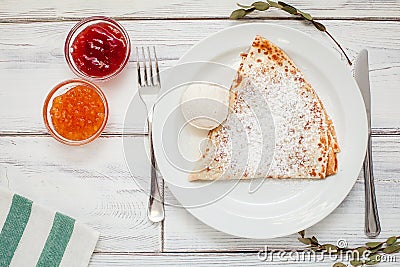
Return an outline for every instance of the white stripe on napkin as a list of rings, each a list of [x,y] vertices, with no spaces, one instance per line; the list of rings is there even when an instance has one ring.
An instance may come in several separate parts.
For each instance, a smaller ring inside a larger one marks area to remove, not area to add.
[[[30,207],[30,215],[18,244],[16,248],[14,247],[13,252],[9,266],[14,267],[24,266],[25,267],[36,266],[43,253],[43,250],[48,243],[47,242],[54,224],[57,213],[34,203]],[[99,237],[99,233],[89,227],[70,218],[74,222],[73,229],[62,255],[61,261],[59,266],[74,267],[87,266],[89,262]],[[7,219],[15,197],[23,198],[22,197],[0,187],[0,233]],[[62,230],[62,223],[57,223],[58,231]],[[58,217],[62,216],[64,219],[69,217],[60,213]],[[52,253],[45,256],[52,258]],[[60,260],[60,254],[55,256]],[[52,247],[53,250],[58,247]]]
[[[55,212],[46,209],[33,203],[30,217],[20,241],[15,252],[9,267],[32,266],[36,266],[36,265],[46,242],[48,236],[52,227]]]
[[[12,201],[13,197],[13,193],[10,192],[2,189],[0,187],[0,233],[2,229],[8,215]]]
[[[60,263],[60,267],[68,267],[72,266],[77,267],[86,267],[90,260],[93,251],[96,245],[99,235],[99,233],[88,227],[78,222],[75,222],[75,226],[68,244],[65,251],[62,259]]]

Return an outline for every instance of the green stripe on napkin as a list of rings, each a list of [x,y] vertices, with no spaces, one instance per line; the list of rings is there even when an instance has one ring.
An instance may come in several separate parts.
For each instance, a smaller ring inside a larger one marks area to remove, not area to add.
[[[0,266],[9,266],[15,251],[23,234],[24,231],[30,216],[32,205],[32,201],[18,195],[14,195],[12,201],[10,209],[0,234]]]
[[[87,267],[97,242],[99,234],[92,229],[68,216],[47,209],[17,194],[11,192],[0,187],[0,267],[23,267],[27,266],[48,267]]]
[[[53,224],[43,250],[41,254],[38,262],[36,266],[38,267],[55,266],[59,266],[72,233],[73,232],[75,220],[67,216],[57,212],[54,218]]]

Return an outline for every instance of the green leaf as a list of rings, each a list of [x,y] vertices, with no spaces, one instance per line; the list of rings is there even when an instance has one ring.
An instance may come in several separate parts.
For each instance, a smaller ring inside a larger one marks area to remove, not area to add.
[[[345,264],[341,262],[338,262],[334,264],[333,267],[347,267],[347,265],[345,265]]]
[[[282,6],[276,2],[268,0],[267,0],[268,4],[272,7],[278,8],[282,8]]]
[[[367,265],[374,265],[380,262],[381,260],[381,256],[379,254],[375,254],[375,255],[370,256],[368,260],[364,263]]]
[[[372,248],[372,249],[380,246],[384,243],[381,242],[367,242],[366,245],[367,246],[370,248]]]
[[[278,1],[278,5],[279,3],[282,7],[281,9],[287,12],[288,13],[295,15],[299,13],[298,12],[296,8],[290,5],[280,1]]]
[[[238,6],[242,8],[247,9],[254,7],[253,6],[243,5],[239,3],[237,3],[237,7]]]
[[[283,6],[282,9],[283,10],[290,14],[294,15],[298,14],[297,9],[296,9],[292,7],[287,6]]]
[[[300,235],[303,239],[305,235],[305,230],[301,230],[303,231],[298,232],[299,236]]]
[[[397,237],[395,236],[391,236],[393,237],[389,237],[386,241],[386,244],[390,246],[390,245],[394,244],[397,240]]]
[[[380,261],[381,259],[381,255],[377,254],[373,254],[372,256],[371,254],[367,260],[368,261]]]
[[[319,245],[317,238],[314,236],[312,236],[311,241],[311,243],[315,245]]]
[[[384,253],[389,254],[396,253],[400,251],[400,245],[392,245],[390,246],[389,246],[383,249],[383,251]]]
[[[375,253],[379,251],[380,249],[381,251],[381,249],[383,245],[383,244],[380,245],[370,250],[372,252],[370,253]]]
[[[308,13],[302,11],[298,11],[301,16],[305,19],[309,21],[312,21],[313,20],[312,16]]]
[[[353,251],[352,255],[354,259],[359,260],[363,255],[365,251],[367,251],[368,248],[366,247],[359,247],[357,248]]]
[[[247,13],[245,9],[238,9],[234,11],[233,11],[230,16],[230,19],[239,19],[244,17]]]
[[[363,262],[358,260],[351,260],[350,263],[352,266],[359,266],[363,265]]]
[[[298,238],[298,240],[302,243],[307,245],[311,245],[312,243],[312,242],[311,238]]]
[[[260,1],[256,2],[255,1],[252,5],[255,9],[260,11],[264,11],[268,9],[269,9],[270,5],[268,3]]]
[[[278,4],[282,6],[282,7],[287,6],[292,6],[282,1],[278,1]]]
[[[356,252],[357,250],[361,256],[368,248],[364,246],[362,247],[360,247],[356,248]]]
[[[313,25],[319,30],[323,32],[326,32],[326,27],[322,24],[318,22],[314,21],[312,21]]]

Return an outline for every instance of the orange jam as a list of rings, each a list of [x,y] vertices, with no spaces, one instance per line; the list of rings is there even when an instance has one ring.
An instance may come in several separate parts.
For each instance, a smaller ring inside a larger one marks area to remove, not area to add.
[[[94,89],[84,85],[77,85],[65,93],[54,98],[50,112],[53,125],[58,134],[67,139],[75,141],[85,140],[91,137],[97,133],[101,127],[105,119],[105,106],[101,97]]]

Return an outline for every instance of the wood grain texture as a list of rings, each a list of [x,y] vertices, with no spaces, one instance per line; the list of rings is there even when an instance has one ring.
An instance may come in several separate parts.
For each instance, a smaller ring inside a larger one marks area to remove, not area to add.
[[[161,263],[164,266],[193,266],[197,265],[204,266],[216,266],[214,267],[236,266],[240,267],[245,266],[279,266],[302,267],[307,266],[330,267],[336,262],[335,258],[330,259],[326,257],[325,259],[319,255],[312,256],[310,257],[306,255],[304,256],[306,260],[302,260],[302,254],[297,254],[295,253],[283,256],[275,256],[274,260],[262,261],[258,259],[258,255],[257,251],[252,253],[187,253],[143,254],[94,254],[90,263],[90,266],[153,266]],[[400,257],[395,256],[386,262],[381,263],[377,266],[396,266],[400,260]]]
[[[8,138],[2,137],[0,141],[0,185],[27,197],[38,203],[71,216],[82,222],[87,224],[100,232],[100,238],[95,251],[156,252],[161,250],[161,225],[150,223],[146,214],[148,198],[135,181],[149,185],[149,166],[144,149],[142,137],[132,137],[127,140],[128,144],[137,155],[136,161],[135,177],[131,176],[125,162],[122,145],[122,138],[102,138],[84,147],[71,147],[60,144],[50,137],[16,137]]]
[[[199,222],[185,210],[167,207],[165,224],[151,224],[146,217],[147,196],[141,188],[149,185],[149,166],[144,144],[144,136],[132,136],[124,139],[130,151],[128,168],[123,152],[122,132],[130,134],[143,134],[144,108],[136,97],[136,80],[132,56],[126,70],[115,80],[100,84],[108,97],[111,111],[110,118],[103,137],[85,147],[69,147],[58,143],[48,136],[41,119],[42,104],[47,93],[57,82],[75,77],[66,65],[63,54],[63,45],[68,31],[80,18],[96,15],[110,16],[119,19],[129,32],[133,46],[156,45],[162,69],[170,67],[195,43],[213,33],[236,24],[264,21],[292,27],[309,33],[316,39],[337,50],[327,37],[313,28],[278,10],[252,14],[253,20],[231,21],[227,19],[231,11],[237,8],[234,0],[203,1],[189,0],[151,1],[125,0],[104,1],[90,0],[50,1],[46,0],[1,0],[0,5],[0,76],[2,80],[0,91],[0,186],[9,188],[42,204],[65,213],[98,230],[101,236],[89,266],[152,266],[156,265],[183,266],[199,265],[204,266],[333,266],[331,260],[305,262],[289,261],[259,262],[256,252],[266,246],[288,250],[300,247],[295,235],[271,240],[250,240],[233,237],[216,231]],[[400,0],[365,1],[351,0],[320,1],[314,0],[290,0],[288,2],[322,20],[329,30],[348,51],[352,60],[363,47],[370,51],[371,82],[373,109],[374,157],[378,203],[383,230],[379,240],[400,232],[400,175],[400,135],[400,90],[400,37],[398,31],[400,20]],[[361,175],[351,193],[333,214],[307,231],[318,236],[321,242],[335,242],[340,238],[346,239],[350,245],[359,245],[365,241],[363,233],[364,193]],[[136,113],[134,119],[124,126],[125,112],[132,98]],[[167,201],[176,201],[167,189]],[[378,266],[398,266],[395,262]],[[255,0],[241,0],[244,5]]]
[[[161,227],[148,222],[145,214],[147,198],[129,174],[122,152],[122,137],[102,138],[84,147],[69,147],[58,143],[50,137],[1,137],[0,142],[0,159],[1,165],[0,184],[32,199],[37,202],[70,215],[100,231],[101,235],[96,251],[101,252],[123,252],[160,251],[162,246]],[[257,251],[263,247],[291,249],[300,247],[295,235],[271,240],[250,240],[233,237],[214,230],[193,218],[187,211],[167,206],[164,230],[164,252],[234,251]],[[399,162],[400,137],[374,137],[374,156],[378,201],[383,231],[380,238],[384,239],[399,232],[400,197],[397,193],[400,189],[400,179],[397,175],[400,171]],[[317,234],[321,242],[336,242],[338,238],[345,238],[353,247],[365,241],[363,233],[363,188],[361,177],[347,199],[329,217],[307,231],[310,234]],[[131,137],[127,143],[136,158],[132,176],[144,182],[149,181],[147,157],[143,148],[144,137]],[[126,262],[121,254],[110,258],[111,262],[122,265],[134,264],[141,257],[128,258]],[[145,257],[149,263],[159,260],[165,261],[162,256],[152,255]],[[232,255],[233,259],[239,264],[246,259]],[[93,263],[108,265],[106,260]],[[168,201],[173,201],[173,197],[168,193]],[[175,258],[168,258],[172,265]]]
[[[35,1],[23,0],[16,2],[12,0],[4,0],[0,2],[0,20],[6,21],[13,20],[49,20],[72,19],[96,15],[102,15],[133,19],[154,19],[177,18],[227,18],[232,10],[236,9],[236,1],[228,0],[220,0],[216,1],[208,0],[203,1],[187,0],[151,1],[129,0],[101,1],[90,0],[86,1],[74,0],[64,1],[53,1],[39,0]],[[287,2],[298,8],[311,13],[315,17],[319,18],[323,17],[334,18],[353,18],[398,19],[400,16],[400,2],[395,0],[377,1],[341,0],[329,1],[305,0],[291,0]],[[258,14],[258,16],[275,17],[290,17],[279,10],[270,10],[269,12]],[[243,0],[239,3],[248,4],[254,2],[253,0]]]
[[[130,165],[134,179],[131,176],[123,157],[122,137],[102,138],[84,147],[70,147],[60,144],[49,137],[0,137],[0,185],[6,187],[30,198],[37,202],[70,215],[98,230],[101,235],[96,251],[101,252],[161,252],[162,242],[160,225],[149,223],[146,216],[147,197],[135,181],[147,185],[149,180],[148,161],[144,148],[144,137],[128,137],[126,145],[135,158],[135,165]],[[296,235],[270,240],[253,240],[238,238],[218,232],[198,221],[185,210],[167,206],[164,228],[164,252],[239,251],[257,251],[266,245],[272,248],[300,248]],[[400,232],[400,197],[398,193],[400,189],[399,162],[400,137],[374,137],[374,158],[378,201],[382,225],[382,239]],[[353,247],[365,241],[363,233],[363,183],[360,177],[349,196],[330,216],[307,231],[310,234],[317,234],[321,242],[336,242],[338,238],[345,238]],[[176,201],[167,189],[167,201]]]
[[[0,134],[27,133],[47,133],[42,121],[41,110],[45,96],[54,85],[63,80],[75,77],[66,65],[63,55],[63,46],[66,35],[75,22],[54,22],[48,23],[14,24],[0,24],[0,77],[7,77],[0,91]],[[373,128],[392,131],[400,128],[400,106],[398,105],[400,81],[400,36],[395,34],[400,24],[396,22],[325,21],[330,30],[349,52],[351,58],[355,57],[358,51],[365,47],[369,49],[370,53],[373,113]],[[164,23],[157,21],[122,21],[132,39],[132,46],[156,44],[162,69],[172,66],[196,42],[217,31],[242,22],[221,20],[213,21],[183,21],[177,20]],[[100,84],[109,99],[110,117],[105,134],[120,134],[124,129],[123,124],[127,108],[131,100],[136,94],[136,79],[132,54],[128,67],[119,77],[114,80]],[[125,126],[125,133],[143,133],[145,113],[144,108],[137,97],[133,103],[136,110],[136,117]],[[316,39],[332,47],[333,45],[327,37],[310,26],[298,21],[276,21],[268,20],[267,22],[288,26],[310,33]]]
[[[164,251],[169,252],[197,251],[201,252],[220,251],[258,251],[265,246],[278,249],[301,249],[301,244],[297,240],[297,234],[268,240],[255,240],[239,238],[216,231],[199,221],[182,208],[167,206],[166,213]],[[400,170],[398,163],[400,159],[400,139],[396,137],[375,137],[373,141],[376,192],[382,228],[382,232],[379,238],[383,240],[400,232],[400,198],[399,194],[400,188],[400,178],[398,174]],[[334,243],[341,239],[345,239],[350,246],[358,246],[368,241],[364,234],[364,191],[363,178],[360,174],[356,184],[343,203],[329,216],[311,228],[306,230],[308,236],[316,234],[321,243]],[[177,202],[166,188],[166,201]]]

